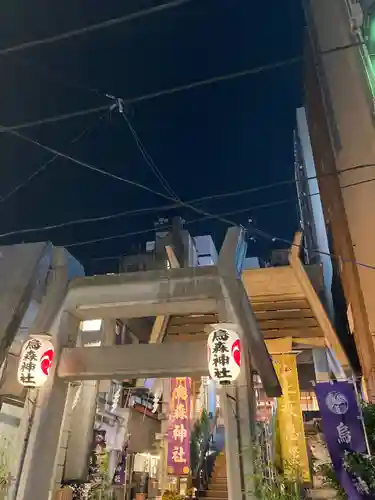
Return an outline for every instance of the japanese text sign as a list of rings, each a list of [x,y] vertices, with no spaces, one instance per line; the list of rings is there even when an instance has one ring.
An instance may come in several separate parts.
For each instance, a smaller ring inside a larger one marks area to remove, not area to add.
[[[328,449],[337,478],[351,500],[361,500],[371,498],[368,493],[368,487],[361,479],[353,476],[345,469],[344,464],[345,453],[350,451],[354,452],[365,453],[367,452],[364,430],[355,390],[353,384],[348,382],[318,383],[315,388]]]
[[[235,331],[225,328],[216,328],[209,334],[207,345],[207,353],[208,367],[211,378],[217,381],[221,384],[229,384],[237,379],[240,373],[241,355],[241,345],[239,336]]]
[[[54,355],[54,348],[52,342],[44,336],[35,336],[28,339],[24,344],[21,351],[17,374],[18,382],[25,387],[32,389],[41,387],[46,383],[52,363]]]
[[[172,475],[181,476],[189,474],[190,470],[190,421],[191,399],[191,378],[184,377],[171,379],[171,397],[168,436],[168,473]]]
[[[273,363],[282,389],[283,395],[277,399],[277,414],[278,424],[281,431],[280,435],[281,455],[285,474],[293,477],[297,472],[302,475],[304,481],[309,482],[311,478],[308,459],[300,397],[300,392],[297,367],[296,354],[284,354],[272,356]]]
[[[124,486],[126,482],[126,476],[127,454],[127,446],[125,446],[121,453],[115,469],[112,481],[112,485],[120,486]]]

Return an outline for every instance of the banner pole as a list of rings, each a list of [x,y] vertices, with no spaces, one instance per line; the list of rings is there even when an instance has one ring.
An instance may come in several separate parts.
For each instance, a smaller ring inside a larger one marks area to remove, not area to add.
[[[367,453],[370,457],[370,449],[367,432],[366,429],[363,415],[362,406],[362,400],[359,395],[357,386],[356,381],[354,375],[352,377],[352,383],[353,383],[356,396],[360,415],[361,420],[363,429],[366,446],[367,450]]]

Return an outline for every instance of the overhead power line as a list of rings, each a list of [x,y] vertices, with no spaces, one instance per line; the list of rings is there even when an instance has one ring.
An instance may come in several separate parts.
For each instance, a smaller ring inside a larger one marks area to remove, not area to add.
[[[29,182],[39,175],[44,171],[59,157],[56,153],[52,157],[45,162],[39,167],[27,178],[21,182],[12,189],[9,192],[2,196],[0,196],[0,203],[3,203],[11,198],[15,194],[20,190],[26,186]],[[78,142],[92,130],[96,124],[92,124],[87,127],[80,133],[71,140],[69,144],[72,145]],[[98,119],[100,120],[104,117],[102,116]]]
[[[161,97],[210,85],[221,82],[233,80],[281,68],[290,66],[303,61],[303,57],[298,56],[282,60],[276,62],[242,70],[237,72],[229,73],[208,78],[170,88],[144,94],[134,97],[121,99],[125,105],[137,103]],[[110,108],[108,106],[100,106],[74,112],[61,114],[19,124],[5,126],[9,130],[19,130],[79,117],[100,112]],[[327,55],[354,47],[363,44],[359,42],[335,47],[321,52],[322,55]],[[108,98],[113,97],[104,93],[103,96]],[[76,84],[81,88],[84,86]]]
[[[4,238],[12,236],[47,231],[83,224],[101,222],[115,219],[125,217],[148,214],[154,212],[161,212],[181,207],[181,202],[177,201],[174,203],[124,211],[112,214],[102,216],[73,219],[60,223],[31,228],[15,230],[0,234],[0,238]],[[263,185],[230,192],[220,193],[192,199],[185,202],[194,205],[206,202],[233,197],[238,197],[244,195],[278,187],[295,184],[297,182],[294,178]],[[237,213],[268,208],[284,204],[298,202],[298,197],[292,197],[259,205],[234,212]],[[375,163],[354,166],[335,174],[327,173],[321,176],[313,176],[305,178],[306,181],[325,178],[333,175],[337,175],[365,168],[375,167]],[[344,189],[371,182],[375,182],[375,178],[371,178],[366,180],[356,182],[340,187]],[[320,192],[304,195],[308,197],[319,196]],[[198,219],[190,222],[196,222],[201,219]]]
[[[279,237],[259,229],[252,225],[249,230],[253,232],[257,235],[273,242],[279,241],[287,244],[291,247],[302,248],[292,241],[284,238]],[[342,259],[342,262],[353,262],[360,267],[366,268],[368,269],[375,270],[375,265],[365,263],[355,260],[353,261],[349,259]],[[319,250],[314,248],[312,251],[318,254],[330,257],[336,260],[340,260],[338,256],[332,253]]]
[[[209,215],[195,219],[184,221],[187,225],[201,222],[219,217],[226,217],[245,213],[266,208],[271,208],[289,203],[298,203],[298,197],[294,197],[267,203],[230,211],[214,215]],[[155,232],[155,228],[154,226],[144,230],[140,230],[103,237],[87,240],[81,242],[69,243],[62,246],[71,247],[75,247],[102,242],[103,241],[109,241],[115,239],[120,239],[130,237],[137,235],[147,234],[151,232]],[[160,226],[160,229],[169,229],[171,226],[168,224]],[[197,199],[195,200],[189,200],[189,203],[197,203],[203,199]],[[272,237],[278,240],[288,243],[288,240],[281,240],[277,236]],[[343,187],[343,188],[356,186],[354,182],[353,184]],[[308,196],[315,196],[321,193],[313,193]],[[375,181],[375,178],[367,180],[369,182]],[[0,235],[0,239],[9,235]],[[239,226],[234,221],[232,225]],[[27,230],[28,232],[32,232],[32,230]],[[362,184],[361,180],[358,184]],[[253,224],[250,228],[254,228]],[[172,206],[178,206],[176,204]]]
[[[97,107],[79,111],[57,115],[49,118],[46,118],[28,122],[25,122],[21,124],[8,127],[6,127],[8,131],[12,130],[15,131],[25,129],[57,122],[62,121],[69,119],[77,118],[85,116],[92,114],[97,114],[106,111],[110,111],[110,105],[103,105]],[[0,132],[5,132],[5,130],[0,130]]]
[[[147,187],[139,183],[108,172],[73,157],[60,152],[28,137],[22,135],[15,131],[10,131],[0,125],[1,129],[26,141],[69,160],[90,170],[97,172],[114,179],[139,188],[157,195],[170,201],[176,201],[169,196]],[[200,209],[186,202],[181,201],[180,205],[190,209],[199,214],[211,219],[216,219],[230,226],[239,226],[235,222],[223,215],[212,214],[206,211]],[[294,245],[294,243],[282,238],[267,233],[252,226],[252,230],[256,232],[257,234],[273,241],[279,241]],[[355,261],[355,264],[362,267],[370,269],[375,269],[375,266],[357,261]],[[315,252],[336,258],[338,257],[333,254],[322,252],[318,248]],[[82,244],[82,242],[65,245],[68,248]],[[101,242],[106,239],[101,238]]]
[[[292,241],[284,238],[279,237],[259,229],[252,224],[248,230],[248,232],[256,235],[273,242],[279,241],[287,244],[291,247],[302,248]],[[354,261],[347,259],[343,259],[343,262],[352,262],[361,267],[368,269],[375,270],[375,265],[373,265],[354,260]],[[126,233],[121,237],[131,236],[155,232],[155,227],[145,230]],[[120,254],[113,256],[86,259],[92,261],[90,262],[109,260],[113,260],[121,258]],[[338,256],[332,253],[322,251],[318,249],[312,249],[313,252],[322,255],[327,256],[338,261]],[[84,244],[94,243],[101,240],[98,239],[85,242],[63,245],[66,247],[75,247]],[[170,229],[170,224],[165,226],[161,226],[160,229]],[[196,219],[192,221],[187,221],[186,224],[197,222]],[[226,216],[234,214],[232,213],[221,214]],[[197,220],[203,220],[202,218]],[[103,239],[107,241],[107,238]]]
[[[138,188],[156,195],[169,201],[176,202],[175,198],[155,190],[138,182],[116,175],[75,158],[43,144],[35,140],[21,134],[13,130],[9,130],[0,124],[0,129],[10,134],[20,138],[43,149],[59,156],[90,170],[113,179]],[[181,201],[178,204],[204,216],[209,216],[230,225],[236,225],[233,221],[211,214],[188,203]]]
[[[124,106],[121,100],[118,100],[118,109],[122,117],[125,121],[134,139],[138,149],[146,162],[155,176],[159,181],[162,186],[169,195],[177,201],[180,202],[180,198],[170,185],[167,180],[153,160],[153,159],[147,151],[140,139],[130,120],[125,111]]]
[[[13,53],[62,41],[75,37],[80,36],[117,25],[136,20],[159,13],[187,4],[194,0],[172,0],[170,2],[128,14],[120,17],[114,18],[94,24],[81,28],[76,29],[63,33],[37,40],[26,42],[6,48],[0,49],[0,55],[7,55]]]
[[[206,220],[211,220],[220,217],[226,217],[240,214],[272,206],[279,206],[287,203],[291,200],[283,200],[270,203],[230,211],[218,214],[213,214],[190,220],[185,221],[185,225],[189,225],[205,221]],[[151,232],[155,232],[155,228],[154,226],[144,230],[138,230],[130,232],[87,240],[79,242],[70,243],[62,245],[67,248],[77,247],[111,240],[131,237],[137,235],[147,234]],[[161,225],[158,229],[159,230],[169,229],[171,227],[170,223],[165,225]],[[235,226],[239,226],[234,222],[228,225]]]

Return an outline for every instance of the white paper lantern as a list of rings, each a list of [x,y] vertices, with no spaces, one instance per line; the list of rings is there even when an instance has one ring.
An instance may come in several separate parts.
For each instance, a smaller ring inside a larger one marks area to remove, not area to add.
[[[22,385],[28,388],[40,388],[46,383],[53,360],[54,356],[54,347],[51,341],[47,338],[43,336],[35,336],[28,339],[24,344],[21,351],[17,374],[18,382]]]
[[[240,339],[237,333],[233,330],[225,328],[215,328],[210,334],[208,338],[207,349],[207,355],[209,372],[212,379],[223,385],[232,383],[237,379],[240,373],[241,357],[241,346]]]

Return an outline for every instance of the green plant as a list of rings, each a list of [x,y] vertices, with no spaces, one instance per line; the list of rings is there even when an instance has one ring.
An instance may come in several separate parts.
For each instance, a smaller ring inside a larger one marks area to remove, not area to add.
[[[316,470],[317,473],[322,476],[323,480],[323,484],[328,488],[332,489],[336,491],[336,496],[337,500],[349,500],[345,491],[341,486],[338,480],[335,472],[331,464],[325,463],[327,464],[322,464],[317,467]]]
[[[371,455],[352,452],[346,454],[345,459],[345,468],[352,474],[363,489],[373,496],[375,496],[375,408],[375,404],[369,403],[364,403],[362,407],[362,412]],[[327,463],[319,466],[318,471],[324,479],[324,483],[337,491],[337,496],[339,500],[345,500],[348,498],[336,477],[336,475],[331,464]]]
[[[371,455],[375,453],[375,404],[365,403],[362,407],[362,412],[364,420],[364,424],[366,429]]]
[[[7,437],[3,435],[0,435],[0,491],[6,491],[9,486],[11,468],[12,464],[12,449],[11,440]]]
[[[112,488],[111,479],[108,474],[108,453],[106,452],[100,455],[98,462],[100,475],[101,477],[101,481],[97,483],[92,483],[87,496],[88,500],[110,500],[112,497]]]
[[[264,482],[258,487],[256,491],[257,497],[263,500],[300,500],[302,497],[302,491],[296,483],[291,483],[280,477],[276,477],[272,482],[270,481]]]
[[[171,491],[167,490],[163,493],[162,500],[183,500],[183,497],[180,495]]]
[[[294,478],[288,480],[285,475],[278,472],[274,466],[272,476],[266,476],[264,472],[268,467],[269,471],[269,464],[265,464],[261,449],[259,445],[254,445],[253,450],[253,457],[254,471],[253,482],[255,490],[255,496],[260,499],[265,500],[300,500],[303,496],[303,481],[302,481],[298,466],[294,466],[290,464],[285,467],[284,473],[287,472],[289,478]]]
[[[203,408],[200,418],[194,424],[191,432],[190,441],[190,456],[191,470],[193,471],[193,475],[195,474],[199,465],[199,461],[201,453],[201,449],[204,444],[208,438],[210,429],[210,423],[207,411]]]

